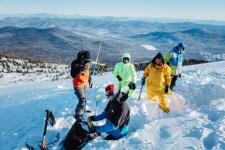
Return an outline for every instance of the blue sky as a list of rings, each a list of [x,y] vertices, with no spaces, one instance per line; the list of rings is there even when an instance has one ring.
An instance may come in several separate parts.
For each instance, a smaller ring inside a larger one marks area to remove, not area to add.
[[[43,13],[60,14],[71,15],[76,14],[94,16],[119,16],[140,17],[163,18],[169,18],[192,19],[219,20],[225,21],[225,0],[0,0],[0,14],[32,14]]]

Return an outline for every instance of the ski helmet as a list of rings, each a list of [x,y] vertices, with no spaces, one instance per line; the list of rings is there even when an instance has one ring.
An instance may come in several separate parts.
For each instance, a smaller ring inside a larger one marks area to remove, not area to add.
[[[78,60],[82,60],[83,59],[83,55],[84,51],[82,50],[78,52],[77,57]]]
[[[91,62],[91,56],[89,51],[84,51],[83,54],[83,58],[86,63],[87,63]]]

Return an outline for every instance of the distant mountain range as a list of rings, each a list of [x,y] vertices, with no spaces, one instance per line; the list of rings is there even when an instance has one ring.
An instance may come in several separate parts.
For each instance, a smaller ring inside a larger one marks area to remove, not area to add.
[[[160,47],[164,49],[166,49],[171,46],[180,41],[184,42],[187,46],[189,50],[187,51],[191,51],[193,53],[197,53],[206,52],[214,54],[221,53],[225,53],[225,47],[222,45],[225,45],[225,36],[224,32],[216,32],[210,31],[206,29],[195,28],[193,29],[188,30],[173,32],[152,32],[145,34],[141,34],[133,36],[131,38],[136,40],[143,41],[155,45],[156,47]]]
[[[59,60],[65,62],[67,61],[69,55],[70,57],[72,53],[74,53],[73,55],[78,51],[82,49],[84,45],[88,45],[90,44],[93,46],[97,47],[97,43],[95,43],[89,39],[86,38],[82,36],[71,33],[72,32],[62,30],[57,28],[39,29],[31,27],[24,28],[10,27],[5,27],[1,29],[0,30],[0,47],[2,52],[23,56],[31,57],[35,57],[39,59],[50,60],[48,61],[55,60]],[[86,43],[85,44],[82,45],[82,43]],[[65,59],[67,60],[62,60]]]
[[[50,16],[35,15],[37,16],[25,17],[11,17],[0,20],[0,53],[10,54],[29,57],[58,62],[68,63],[75,57],[77,52],[84,49],[92,51],[93,58],[95,58],[100,41],[103,40],[102,51],[100,56],[100,60],[107,63],[114,63],[117,61],[121,60],[122,53],[127,52],[131,53],[134,62],[139,62],[148,61],[158,52],[164,52],[172,48],[181,41],[187,45],[187,49],[186,58],[194,58],[203,59],[211,61],[221,60],[225,60],[225,26],[201,24],[191,23],[192,22],[169,23],[156,23],[143,19],[141,20],[125,18],[102,17],[91,18],[93,17],[64,17]],[[153,46],[152,50],[146,49]]]
[[[87,37],[57,28],[38,29],[31,27],[24,28],[12,27],[5,27],[0,29],[0,53],[5,54],[16,56],[24,56],[30,58],[34,58],[42,60],[51,61],[56,62],[67,63],[71,62],[75,57],[76,59],[76,54],[81,50],[89,50],[92,54],[94,59],[95,57],[100,43],[99,39],[94,38],[90,37]],[[102,49],[100,59],[100,61],[108,63],[114,63],[117,61],[121,60],[122,55],[125,51],[130,53],[134,56],[134,60],[139,61],[144,58],[146,61],[150,58],[144,57],[138,58],[139,55],[135,55],[140,52],[142,53],[147,51],[139,45],[140,50],[136,51],[132,50],[136,46],[130,46],[129,42],[125,42],[121,40],[120,41],[111,39],[105,39],[102,45]]]

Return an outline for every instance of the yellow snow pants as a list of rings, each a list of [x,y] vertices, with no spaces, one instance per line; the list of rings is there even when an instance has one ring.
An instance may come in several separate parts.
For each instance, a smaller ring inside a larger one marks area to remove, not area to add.
[[[154,92],[149,92],[151,91],[147,92],[147,96],[148,100],[153,101],[159,100],[159,108],[161,108],[164,112],[168,113],[170,111],[167,98],[167,94],[163,94]]]

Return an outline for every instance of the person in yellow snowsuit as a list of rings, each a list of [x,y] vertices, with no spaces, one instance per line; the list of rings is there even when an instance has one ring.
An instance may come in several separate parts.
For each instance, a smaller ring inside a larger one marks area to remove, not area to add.
[[[164,59],[162,54],[160,53],[158,53],[153,59],[151,63],[146,67],[144,71],[144,75],[142,79],[142,85],[146,84],[145,83],[145,79],[147,79],[147,87],[146,85],[147,98],[150,100],[159,100],[159,108],[161,108],[164,112],[168,113],[170,111],[167,99],[167,95],[169,91],[169,87],[171,82],[171,69],[168,65],[164,63]]]
[[[133,64],[129,62],[131,61],[131,59],[130,54],[126,53],[123,54],[122,62],[120,62],[116,64],[114,69],[113,74],[118,80],[119,81],[118,90],[120,91],[122,89],[127,88],[127,91],[129,87],[129,96],[132,96],[133,92],[136,88],[136,81],[137,77],[135,68]]]

